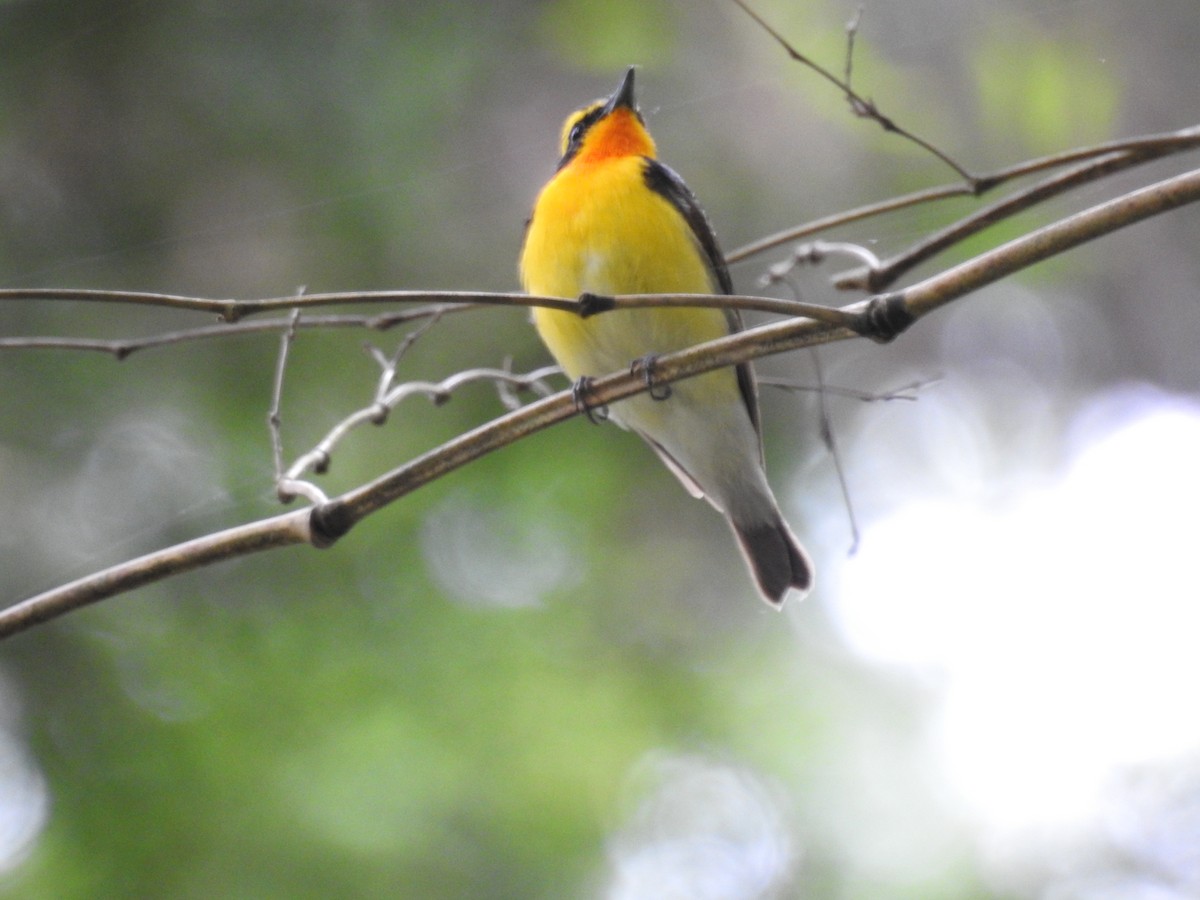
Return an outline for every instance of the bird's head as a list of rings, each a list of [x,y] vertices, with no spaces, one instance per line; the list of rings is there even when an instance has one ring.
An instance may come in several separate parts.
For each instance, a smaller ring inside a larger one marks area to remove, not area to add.
[[[634,94],[634,68],[630,67],[615,92],[607,98],[599,100],[574,112],[565,121],[562,132],[560,169],[575,160],[588,161],[627,156],[655,157],[655,145],[638,110]]]

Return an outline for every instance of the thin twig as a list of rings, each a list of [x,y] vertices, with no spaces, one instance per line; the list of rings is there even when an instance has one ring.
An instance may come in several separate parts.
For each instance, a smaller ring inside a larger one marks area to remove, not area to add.
[[[204,340],[256,333],[277,333],[288,324],[289,318],[274,318],[262,320],[250,320],[191,328],[138,338],[104,339],[89,339],[50,337],[18,337],[0,338],[0,351],[42,349],[94,351],[112,355],[120,362],[139,351]],[[441,316],[473,309],[470,304],[453,306],[435,305],[376,315],[359,315],[339,314],[306,316],[297,324],[299,329],[320,329],[357,328],[379,331],[386,331],[398,325],[434,316]]]
[[[843,242],[815,241],[808,243],[797,245],[790,257],[769,267],[766,273],[760,279],[760,285],[766,286],[789,279],[796,268],[818,265],[833,255],[849,256],[863,263],[867,272],[873,272],[881,265],[880,260],[872,251],[858,244]]]
[[[617,295],[613,297],[591,298],[588,305],[578,299],[532,295],[512,292],[413,291],[345,292],[248,300],[225,300],[123,291],[38,288],[34,289],[0,289],[0,301],[71,301],[149,305],[201,312],[217,312],[228,322],[238,322],[248,316],[266,312],[297,308],[305,310],[327,306],[362,304],[427,303],[476,306],[542,307],[585,315],[614,310],[664,306],[726,308],[789,315],[824,315],[836,318],[837,311],[776,298],[734,295],[666,294]],[[278,323],[261,330],[276,330]]]
[[[376,348],[368,343],[367,348],[382,368],[374,401],[385,410],[389,408],[386,404],[386,397],[396,376],[396,372],[400,362],[413,345],[431,329],[442,318],[439,314],[431,317],[403,337],[391,355],[386,357]],[[384,424],[381,419],[374,424]]]
[[[826,392],[824,374],[819,355],[819,347],[813,346],[808,350],[813,366],[817,384],[818,416],[822,440],[833,463],[849,525],[852,538],[850,552],[851,556],[856,552],[860,539],[860,534],[843,462],[836,438]],[[800,295],[800,288],[794,277],[795,273],[793,266],[781,272],[773,269],[769,274],[770,283],[782,283],[787,285],[797,299]],[[801,252],[797,250],[797,257],[801,257]]]
[[[864,8],[860,5],[846,25],[847,44],[846,57],[844,69],[844,80],[847,86],[852,85],[853,73],[853,61],[856,37],[860,26]]]
[[[827,400],[828,396],[824,389],[824,375],[819,353],[819,347],[813,346],[809,352],[818,385],[822,389],[817,392],[818,401],[821,438],[832,460],[848,521],[851,535],[851,545],[848,552],[852,557],[857,551],[860,543],[860,531],[841,454],[838,445]]]
[[[893,133],[915,144],[939,159],[958,174],[973,193],[977,188],[977,178],[946,153],[928,141],[900,126],[880,110],[873,100],[862,96],[852,88],[848,81],[840,78],[796,49],[786,38],[757,13],[743,0],[731,0],[738,6],[778,43],[793,60],[807,67],[843,91],[852,109],[857,116],[875,121],[886,131]],[[853,30],[849,36],[851,52],[853,45]]]
[[[352,413],[336,425],[317,446],[303,455],[278,477],[279,481],[289,486],[310,484],[301,477],[309,471],[319,474],[325,473],[331,464],[333,448],[347,435],[362,424],[381,425],[385,423],[392,408],[387,399],[399,363],[404,355],[440,318],[440,313],[433,315],[402,339],[392,354],[386,355],[374,345],[367,343],[365,348],[380,367],[381,371],[372,401],[369,405]],[[281,495],[285,503],[289,498],[285,495]]]
[[[283,475],[283,447],[281,431],[281,402],[286,365],[291,346],[295,339],[297,324],[301,317],[301,311],[296,308],[288,318],[287,327],[282,331],[272,385],[271,401],[267,419],[274,466],[275,480],[277,485]]]
[[[760,387],[768,387],[793,392],[820,393],[870,403],[900,401],[916,401],[918,392],[937,383],[941,380],[940,376],[914,381],[893,389],[881,392],[864,390],[825,383],[812,384],[771,376],[759,375],[756,380]]]
[[[301,479],[305,472],[323,473],[328,469],[334,448],[351,432],[365,424],[379,425],[386,421],[388,414],[407,398],[421,396],[426,397],[436,406],[446,402],[456,390],[466,385],[479,382],[504,383],[518,390],[531,389],[541,396],[549,395],[543,384],[545,379],[560,372],[558,366],[547,366],[524,375],[515,374],[505,369],[478,368],[457,373],[439,382],[417,381],[406,382],[377,397],[370,405],[354,412],[336,424],[314,448],[295,460],[285,474],[285,479]]]
[[[268,426],[271,440],[275,475],[276,495],[281,502],[290,503],[299,495],[314,505],[328,502],[328,497],[319,487],[307,481],[285,477],[283,470],[282,422],[281,411],[282,393],[287,360],[291,346],[295,339],[297,327],[301,319],[301,311],[297,309],[290,314],[288,326],[282,334],[272,389],[272,399],[268,419]]]
[[[499,293],[455,291],[376,291],[294,295],[252,300],[214,299],[146,292],[45,288],[27,289],[0,289],[0,301],[66,301],[135,304],[214,314],[230,324],[248,316],[300,307],[306,309],[329,306],[410,303],[436,303],[462,305],[542,306],[575,312],[577,305],[572,299],[536,297],[514,292]]]
[[[503,363],[502,371],[511,374],[511,378],[494,380],[498,396],[505,408],[511,411],[519,408],[523,405],[517,394],[523,391],[531,391],[541,397],[550,396],[554,391],[546,383],[546,379],[563,374],[561,368],[556,365],[545,366],[523,376],[518,376],[512,373],[512,357],[506,357]]]

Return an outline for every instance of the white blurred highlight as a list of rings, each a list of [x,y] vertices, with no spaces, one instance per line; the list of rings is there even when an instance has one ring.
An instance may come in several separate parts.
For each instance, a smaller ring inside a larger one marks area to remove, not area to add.
[[[834,612],[845,639],[862,657],[927,675],[942,691],[934,738],[948,778],[973,813],[991,827],[1008,832],[1080,825],[1097,815],[1106,789],[1125,768],[1160,763],[1200,751],[1200,721],[1195,704],[1200,675],[1200,597],[1195,562],[1200,491],[1200,406],[1145,391],[1102,401],[1077,419],[1077,449],[1055,482],[1005,498],[1003,506],[981,507],[977,497],[910,500],[866,528],[861,552],[843,571]]]
[[[539,605],[548,593],[566,589],[578,582],[579,574],[573,561],[580,555],[572,547],[574,528],[559,514],[546,508],[536,515],[522,509],[508,509],[496,503],[485,504],[458,494],[443,503],[426,518],[422,533],[422,549],[435,579],[448,596],[469,605],[515,608]]]
[[[20,733],[21,705],[16,692],[6,678],[0,676],[0,874],[12,872],[28,857],[49,816],[50,800],[45,779],[30,757]]]
[[[784,790],[772,791],[766,783],[744,769],[691,756],[671,756],[657,752],[643,761],[634,774],[634,790],[641,796],[633,815],[610,843],[611,881],[604,896],[609,900],[748,900],[776,896],[789,881],[797,861],[778,801]]]

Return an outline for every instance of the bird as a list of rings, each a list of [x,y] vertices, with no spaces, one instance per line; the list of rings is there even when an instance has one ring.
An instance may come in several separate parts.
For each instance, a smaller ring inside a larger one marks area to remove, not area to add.
[[[737,311],[694,307],[619,309],[586,316],[568,310],[534,307],[535,330],[567,376],[575,380],[577,401],[584,402],[588,378],[623,370],[642,371],[651,390],[614,402],[607,414],[613,422],[641,437],[694,497],[703,498],[726,517],[762,597],[771,607],[780,608],[790,590],[806,594],[813,585],[813,565],[784,519],[766,478],[755,377],[748,362],[666,385],[652,384],[654,357],[739,331],[742,325]],[[732,294],[732,279],[708,218],[680,176],[660,160],[635,98],[635,68],[629,67],[615,92],[572,113],[563,124],[558,168],[538,194],[525,230],[518,266],[523,289],[530,295],[577,299],[644,293]]]

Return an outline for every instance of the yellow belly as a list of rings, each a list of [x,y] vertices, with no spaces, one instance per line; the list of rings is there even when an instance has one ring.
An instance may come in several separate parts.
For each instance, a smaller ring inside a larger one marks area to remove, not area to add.
[[[585,292],[603,295],[643,293],[710,293],[715,289],[705,257],[683,216],[664,198],[644,187],[640,157],[606,161],[581,171],[563,170],[544,190],[537,203],[521,259],[522,280],[528,293],[573,298]],[[598,376],[627,369],[633,361],[649,354],[664,354],[729,333],[724,312],[712,309],[651,309],[608,312],[584,319],[572,313],[537,308],[532,316],[540,336],[569,377]],[[735,372],[724,370],[695,379],[688,394],[701,387],[714,400],[733,399],[738,395]]]

